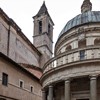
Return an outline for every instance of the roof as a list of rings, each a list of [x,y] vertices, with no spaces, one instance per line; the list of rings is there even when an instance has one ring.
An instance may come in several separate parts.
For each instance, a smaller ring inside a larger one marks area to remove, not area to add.
[[[33,18],[37,16],[41,16],[43,14],[47,14],[50,18],[50,19],[54,26],[54,23],[50,16],[48,12],[48,10],[45,4],[45,1],[44,1],[39,11],[38,12]]]
[[[21,70],[34,79],[37,79],[35,80],[39,81],[39,78],[37,77],[29,71],[24,68],[22,68],[24,67],[18,64],[14,61],[5,55],[1,52],[0,53],[0,57],[2,58],[8,62],[9,62],[14,65],[16,65],[13,67],[19,68],[17,69]]]
[[[20,37],[25,41],[28,41],[26,43],[39,55],[43,55],[41,53],[30,41],[24,34],[21,30],[19,26],[17,25],[13,19],[9,18],[5,12],[0,8],[0,15],[5,21],[6,23],[7,21],[7,24],[12,26],[17,32]]]
[[[100,24],[100,11],[89,11],[78,15],[69,21],[67,23],[63,29],[62,30],[59,36],[59,37],[64,34],[64,33],[77,26],[89,23],[95,23],[99,22]]]
[[[38,15],[40,15],[44,13],[48,13],[47,7],[46,6],[44,1],[43,4],[37,14]]]
[[[43,73],[42,74],[42,69],[36,66],[28,64],[23,63],[19,64],[24,67],[22,68],[25,68],[27,70],[39,79],[40,79]]]

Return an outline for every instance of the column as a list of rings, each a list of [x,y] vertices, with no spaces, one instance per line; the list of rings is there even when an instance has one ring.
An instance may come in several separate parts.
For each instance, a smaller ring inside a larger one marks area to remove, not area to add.
[[[68,78],[65,82],[65,100],[71,100],[70,89],[70,80]]]
[[[44,90],[42,90],[42,100],[46,100],[46,91]]]
[[[97,76],[95,75],[93,76],[91,76],[90,79],[90,100],[97,100]]]
[[[49,86],[49,100],[53,100],[53,86],[51,86],[53,85]]]

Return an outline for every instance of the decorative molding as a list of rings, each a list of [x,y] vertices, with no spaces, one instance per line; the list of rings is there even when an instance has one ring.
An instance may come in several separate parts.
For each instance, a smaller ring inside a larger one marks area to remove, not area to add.
[[[99,26],[98,27],[96,26],[96,27],[87,26],[87,23],[86,26],[87,28],[84,28],[85,27],[85,24],[84,27],[81,26],[80,27],[76,28],[76,30],[73,31],[73,28],[72,31],[70,31],[64,34],[61,37],[59,37],[58,41],[56,42],[56,45],[55,45],[55,56],[57,51],[56,50],[58,50],[60,46],[61,47],[62,44],[74,37],[77,37],[78,33],[79,33],[78,30],[79,28],[81,28],[81,30],[83,33],[88,34],[89,33],[97,32],[100,33],[100,27]],[[84,28],[84,32],[82,28]]]
[[[62,81],[66,81],[64,80],[71,78],[69,79],[73,79],[79,77],[85,77],[83,76],[89,77],[90,73],[92,75],[96,75],[94,74],[98,75],[100,73],[100,69],[99,64],[97,65],[94,64],[94,65],[92,64],[90,69],[90,64],[86,65],[87,64],[78,65],[80,66],[76,65],[75,67],[75,63],[73,69],[70,65],[70,67],[67,67],[63,68],[62,66],[62,69],[55,70],[47,75],[46,74],[46,78],[44,75],[44,78],[43,76],[41,80],[43,87],[47,87],[48,85],[56,83]],[[52,73],[52,77],[50,77],[51,75]],[[93,66],[95,65],[95,67]],[[83,69],[84,67],[84,71]],[[76,69],[78,70],[75,70]],[[57,74],[58,73],[60,74]]]

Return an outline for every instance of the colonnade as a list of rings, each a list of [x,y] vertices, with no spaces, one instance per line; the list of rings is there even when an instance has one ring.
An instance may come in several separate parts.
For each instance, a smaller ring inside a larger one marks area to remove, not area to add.
[[[88,100],[97,100],[97,76],[96,75],[92,75],[91,77],[90,75],[90,99]],[[65,100],[71,100],[71,94],[70,85],[71,81],[69,77],[68,79],[65,80],[65,95],[64,93],[65,97]],[[42,92],[43,100],[55,100],[53,98],[53,87],[51,84],[48,88],[48,99],[47,99],[46,92],[44,89]]]

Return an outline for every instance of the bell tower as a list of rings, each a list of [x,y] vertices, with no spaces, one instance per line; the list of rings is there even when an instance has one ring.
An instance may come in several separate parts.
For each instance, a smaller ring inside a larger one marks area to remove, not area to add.
[[[48,12],[47,8],[45,4],[45,3],[44,1],[40,9],[37,14],[33,17],[34,21],[34,32],[33,39],[33,43],[38,50],[43,54],[41,60],[41,66],[48,60],[52,57],[53,40],[53,28],[54,24]]]

